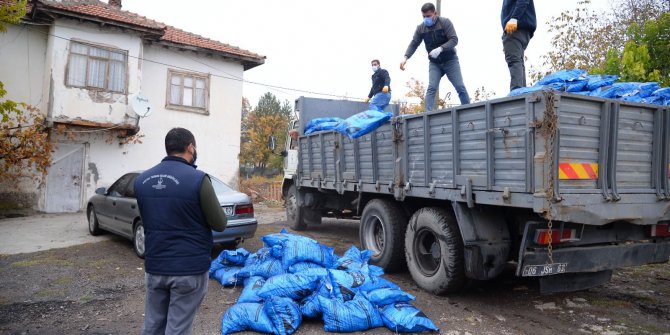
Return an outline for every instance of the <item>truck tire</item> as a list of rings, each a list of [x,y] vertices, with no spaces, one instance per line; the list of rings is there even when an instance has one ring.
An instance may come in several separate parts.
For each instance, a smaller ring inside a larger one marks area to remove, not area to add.
[[[361,218],[361,222],[359,233],[360,242],[363,249],[368,249],[374,251],[369,263],[382,267],[388,272],[398,271],[405,267],[404,248],[403,240],[407,224],[407,218],[403,210],[388,200],[378,199],[372,199],[364,208]]]
[[[321,213],[317,210],[298,205],[296,185],[291,185],[286,193],[285,202],[287,220],[290,228],[296,231],[301,231],[306,229],[309,224],[320,224],[322,220]]]
[[[464,263],[464,246],[458,225],[455,216],[451,211],[440,208],[422,208],[410,218],[405,238],[405,245],[407,264],[410,273],[417,284],[424,289],[434,294],[439,295],[458,291],[464,288],[468,282],[465,276]]]

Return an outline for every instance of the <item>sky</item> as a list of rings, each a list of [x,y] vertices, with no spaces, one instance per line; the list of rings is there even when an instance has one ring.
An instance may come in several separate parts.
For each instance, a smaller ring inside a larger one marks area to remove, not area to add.
[[[243,93],[254,107],[260,96],[269,91],[280,99],[292,101],[301,96],[328,98],[364,99],[370,90],[372,70],[370,64],[371,59],[379,59],[382,67],[390,72],[393,100],[410,101],[405,95],[408,91],[406,84],[413,77],[427,84],[428,72],[427,54],[423,43],[408,62],[405,72],[398,68],[416,28],[422,21],[420,9],[425,0],[350,0],[328,1],[302,0],[259,0],[255,1],[205,0],[173,1],[155,0],[123,0],[123,8],[169,25],[266,56],[265,64],[244,72],[244,80],[287,88],[281,89],[244,82]],[[465,84],[472,98],[476,88],[481,87],[501,98],[509,92],[509,75],[502,48],[500,14],[502,0],[484,0],[452,1],[444,0],[442,4],[442,16],[449,18],[453,23],[459,38],[457,49]],[[526,51],[526,69],[541,65],[541,55],[550,50],[550,34],[546,23],[563,11],[575,8],[579,0],[536,0],[535,5],[538,21],[538,28]],[[458,96],[445,76],[439,85],[442,98],[451,91],[451,103],[458,103]],[[609,8],[611,0],[592,0],[591,9],[602,10]],[[214,69],[212,74],[227,75]],[[303,90],[311,93],[290,90]]]

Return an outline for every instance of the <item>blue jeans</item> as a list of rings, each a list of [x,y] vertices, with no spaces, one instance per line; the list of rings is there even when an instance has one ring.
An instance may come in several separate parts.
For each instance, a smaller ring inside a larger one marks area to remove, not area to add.
[[[453,59],[440,64],[429,62],[429,84],[426,92],[425,103],[425,111],[428,112],[432,111],[435,103],[435,96],[441,79],[445,74],[454,87],[459,96],[460,101],[462,105],[470,103],[470,99],[464,84],[458,59]]]
[[[369,103],[369,109],[374,110],[382,111],[390,102],[391,98],[391,93],[387,93],[379,92],[373,96]]]
[[[197,311],[207,291],[208,281],[208,271],[200,275],[182,276],[164,276],[145,273],[146,287],[145,317],[141,335],[172,334],[186,335],[191,334],[193,321]]]

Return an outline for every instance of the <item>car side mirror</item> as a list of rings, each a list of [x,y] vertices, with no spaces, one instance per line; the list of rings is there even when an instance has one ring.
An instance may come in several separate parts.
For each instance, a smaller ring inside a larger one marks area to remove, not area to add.
[[[101,195],[105,195],[107,191],[108,190],[104,187],[100,187],[95,190],[95,193]]]
[[[284,150],[280,152],[280,156],[285,157],[289,156],[288,155],[288,152],[285,150]]]

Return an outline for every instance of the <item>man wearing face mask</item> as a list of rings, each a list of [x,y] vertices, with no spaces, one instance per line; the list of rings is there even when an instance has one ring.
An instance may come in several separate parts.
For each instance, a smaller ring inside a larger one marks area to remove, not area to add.
[[[438,89],[441,78],[446,75],[458,94],[461,104],[470,104],[470,99],[464,84],[461,72],[459,60],[455,48],[458,42],[458,38],[453,25],[449,19],[440,16],[436,13],[435,6],[431,3],[425,3],[421,8],[424,22],[417,26],[414,36],[407,49],[403,60],[400,65],[400,69],[404,71],[407,60],[412,56],[423,40],[429,57],[429,83],[425,99],[425,108],[426,112],[432,111],[435,103],[435,96]]]
[[[372,86],[366,101],[370,103],[369,107],[370,109],[382,111],[389,103],[391,99],[390,86],[390,77],[387,70],[380,68],[380,61],[375,59],[371,61],[372,69],[373,73],[372,77]]]
[[[190,334],[194,317],[207,291],[208,273],[211,261],[210,257],[213,243],[211,230],[223,231],[227,223],[226,217],[218,201],[209,176],[203,172],[196,169],[195,163],[197,154],[195,138],[189,130],[182,128],[172,128],[165,137],[166,157],[157,165],[139,175],[135,182],[134,187],[145,233],[145,272],[146,290],[145,315],[142,334]]]

